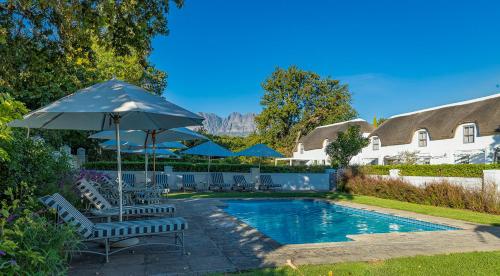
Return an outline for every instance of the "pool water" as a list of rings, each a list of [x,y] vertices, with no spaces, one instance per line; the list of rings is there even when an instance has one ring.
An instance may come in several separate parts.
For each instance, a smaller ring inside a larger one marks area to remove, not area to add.
[[[278,242],[282,244],[294,244],[349,241],[348,235],[380,233],[405,232],[435,231],[456,230],[457,228],[406,218],[400,217],[333,204],[325,201],[313,200],[226,200],[224,210],[229,214],[237,218]]]

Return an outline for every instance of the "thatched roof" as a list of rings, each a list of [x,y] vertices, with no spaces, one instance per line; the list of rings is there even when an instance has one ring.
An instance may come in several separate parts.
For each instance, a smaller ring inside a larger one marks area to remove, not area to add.
[[[305,136],[299,139],[299,143],[303,144],[305,150],[321,149],[323,147],[323,143],[325,139],[332,141],[336,139],[339,132],[343,132],[347,130],[350,125],[357,125],[361,127],[361,133],[369,133],[373,130],[373,126],[368,123],[364,120],[360,119],[354,119],[356,120],[347,121],[318,127]]]
[[[411,143],[412,138],[415,132],[420,129],[426,129],[429,134],[430,140],[450,139],[454,137],[457,126],[466,123],[474,123],[478,126],[479,136],[484,136],[496,134],[500,134],[500,92],[499,94],[468,101],[437,107],[394,116],[390,118],[372,132],[370,136],[378,136],[382,146],[398,145]]]

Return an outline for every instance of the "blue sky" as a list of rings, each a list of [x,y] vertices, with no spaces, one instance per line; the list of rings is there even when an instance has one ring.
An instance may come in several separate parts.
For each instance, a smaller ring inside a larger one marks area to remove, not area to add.
[[[361,118],[371,121],[374,115],[383,117],[500,92],[500,1],[421,1],[348,0],[342,1],[252,0],[243,1],[215,0],[187,0],[182,10],[172,7],[169,17],[170,36],[156,37],[153,43],[154,50],[150,59],[157,67],[168,72],[168,86],[164,94],[167,99],[193,111],[213,112],[225,116],[233,111],[258,113],[261,109],[259,102],[263,91],[260,85],[276,66],[285,67],[295,64],[304,69],[337,79],[348,84],[353,95],[353,104]]]

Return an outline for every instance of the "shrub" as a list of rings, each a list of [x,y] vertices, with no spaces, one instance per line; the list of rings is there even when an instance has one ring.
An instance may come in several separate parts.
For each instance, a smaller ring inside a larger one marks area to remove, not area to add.
[[[261,166],[261,172],[268,173],[289,173],[298,172],[319,173],[323,173],[328,166]],[[163,170],[163,166],[173,166],[174,171],[193,172],[206,172],[208,169],[208,163],[173,162],[157,162],[156,167],[157,170]],[[210,167],[210,171],[217,172],[240,172],[242,173],[249,172],[251,168],[257,167],[255,165],[245,164],[212,163]],[[84,169],[97,170],[116,170],[116,162],[100,161],[102,162],[88,162],[83,165]],[[122,162],[122,170],[136,171],[140,171],[144,170],[144,162]],[[149,169],[152,170],[152,164],[149,164]]]
[[[43,212],[38,211],[34,212],[39,207],[36,199],[33,194],[34,189],[22,181],[20,187],[14,192],[13,188],[8,188],[1,203],[0,224],[0,274],[5,275],[64,275],[67,269],[67,265],[69,257],[67,250],[76,248],[78,244],[77,240],[76,233],[72,227],[65,225],[58,226],[53,222],[42,216]]]
[[[359,168],[364,174],[379,175],[388,175],[390,169],[399,169],[402,176],[432,176],[455,177],[483,177],[483,170],[500,169],[500,164],[442,164],[440,165],[382,165],[364,166]]]
[[[458,185],[454,185],[447,182],[441,182],[431,183],[423,187],[418,187],[404,181],[397,179],[387,179],[380,177],[366,177],[362,175],[349,174],[346,179],[345,190],[350,193],[366,195],[415,203],[454,208],[468,209],[473,211],[500,214],[500,202],[498,193],[494,187],[487,187],[483,190],[479,189],[468,189]]]

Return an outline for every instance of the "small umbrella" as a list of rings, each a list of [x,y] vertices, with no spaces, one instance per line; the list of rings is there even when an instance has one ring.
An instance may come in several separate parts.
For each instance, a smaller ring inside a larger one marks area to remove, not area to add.
[[[149,147],[156,148],[158,143],[181,141],[194,140],[208,140],[208,138],[196,132],[184,127],[175,128],[164,130],[143,131],[141,130],[125,130],[121,131],[120,135],[123,140],[129,142],[142,145],[142,148]],[[114,139],[114,135],[113,131],[102,131],[89,136],[89,138],[98,139]],[[155,153],[153,150],[153,184],[155,184],[156,162]],[[145,161],[149,158],[145,155]],[[145,164],[146,168],[148,164]],[[147,175],[147,170],[145,172]]]
[[[271,148],[264,144],[257,144],[248,148],[237,153],[236,154],[237,156],[258,157],[259,157],[259,167],[260,169],[261,158],[270,157],[274,157],[278,158],[283,157],[283,155]]]
[[[174,142],[166,142],[160,143],[155,146],[158,148],[177,149],[187,149],[188,147],[181,143],[177,141],[172,141]],[[151,147],[153,146],[148,146]]]
[[[119,218],[122,222],[122,188],[121,165],[120,134],[120,129],[152,131],[197,125],[201,125],[203,118],[189,111],[167,101],[163,97],[155,95],[139,87],[116,79],[112,79],[80,90],[28,114],[21,120],[10,122],[8,126],[19,127],[49,129],[101,130],[115,130],[115,140],[117,140],[117,160],[119,203]]]
[[[234,153],[227,149],[211,141],[208,141],[204,143],[193,147],[188,149],[181,152],[183,154],[206,156],[208,157],[208,175],[210,172],[211,157],[229,157],[234,156]],[[208,177],[208,179],[207,183],[210,184],[210,177]]]
[[[149,148],[147,149],[132,149],[122,150],[123,153],[136,154],[151,154],[153,153],[153,149]],[[155,149],[155,153],[160,155],[169,156],[177,156],[176,154],[171,151],[167,149],[162,148],[160,149]]]

